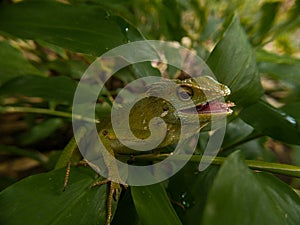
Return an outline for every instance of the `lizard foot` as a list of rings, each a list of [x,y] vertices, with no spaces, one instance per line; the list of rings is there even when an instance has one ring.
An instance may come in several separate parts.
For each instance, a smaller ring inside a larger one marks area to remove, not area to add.
[[[106,184],[107,184],[109,185],[109,189],[107,198],[106,202],[107,212],[106,221],[106,225],[110,225],[110,224],[112,217],[112,206],[113,200],[116,201],[117,201],[120,195],[121,191],[121,185],[118,183],[113,182],[107,179],[103,180],[101,180],[96,182],[91,186],[93,187],[100,186]]]
[[[112,217],[112,205],[113,201],[117,201],[120,195],[121,191],[121,186],[119,183],[113,182],[107,179],[103,179],[105,180],[100,180],[95,182],[91,187],[95,187],[103,185],[108,184],[109,189],[107,198],[106,202],[107,212],[106,221],[106,225],[110,225],[110,224]],[[71,162],[68,162],[67,166],[66,167],[66,171],[64,180],[63,191],[65,191],[69,181],[71,168]],[[85,162],[87,161],[82,160],[76,165],[79,166],[84,166],[89,165]],[[127,186],[124,185],[125,189]]]
[[[71,166],[71,162],[68,162],[66,167],[66,171],[64,180],[63,191],[65,191],[69,181],[70,175]]]
[[[72,163],[69,161],[66,166],[65,178],[64,179],[63,191],[65,191],[69,181],[70,176],[71,166]],[[88,163],[84,160],[82,160],[75,165],[77,166],[88,166]]]

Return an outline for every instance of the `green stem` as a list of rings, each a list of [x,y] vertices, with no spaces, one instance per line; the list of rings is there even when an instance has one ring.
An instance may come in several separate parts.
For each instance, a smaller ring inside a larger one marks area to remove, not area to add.
[[[81,115],[72,114],[68,112],[58,111],[49,109],[41,108],[22,107],[2,106],[0,106],[0,113],[17,113],[15,112],[22,113],[33,113],[50,115],[67,118],[81,120],[94,123],[99,123],[99,121],[95,120],[90,118],[84,117]]]
[[[294,177],[300,178],[300,167],[292,165],[277,163],[273,163],[261,161],[253,160],[245,160],[245,161],[249,168],[256,170],[264,171]],[[179,156],[173,156],[175,161],[176,160],[181,160],[190,158],[189,162],[195,162],[200,163],[201,160],[205,161],[210,162],[214,165],[222,165],[223,163],[226,159],[226,157],[214,157],[206,156],[194,155],[190,157],[189,155],[181,155]],[[140,155],[132,157],[132,160],[137,161],[141,160],[156,161],[161,161],[165,159],[171,155],[167,154],[158,154],[160,155],[151,154],[145,155],[147,154],[143,155]]]

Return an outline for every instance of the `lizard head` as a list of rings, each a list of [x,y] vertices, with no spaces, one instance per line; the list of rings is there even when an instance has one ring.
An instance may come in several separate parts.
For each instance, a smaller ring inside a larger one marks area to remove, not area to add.
[[[190,117],[197,114],[201,125],[205,125],[210,122],[211,118],[218,119],[231,114],[233,112],[230,108],[234,106],[233,102],[224,103],[224,97],[230,95],[230,90],[227,86],[220,83],[208,76],[202,76],[197,78],[191,78],[183,80],[178,80],[162,82],[153,85],[149,90],[150,93],[159,94],[167,97],[163,99],[168,99],[168,101],[162,99],[162,112],[160,115],[166,122],[179,121],[174,118],[179,118],[188,122]],[[176,102],[176,107],[170,103]]]

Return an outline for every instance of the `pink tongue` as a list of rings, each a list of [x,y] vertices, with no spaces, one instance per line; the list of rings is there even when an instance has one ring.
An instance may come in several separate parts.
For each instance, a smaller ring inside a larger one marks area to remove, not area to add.
[[[218,101],[213,101],[208,103],[207,103],[203,105],[197,107],[198,114],[199,113],[216,112],[226,112],[228,108],[226,104],[227,103],[223,103]]]

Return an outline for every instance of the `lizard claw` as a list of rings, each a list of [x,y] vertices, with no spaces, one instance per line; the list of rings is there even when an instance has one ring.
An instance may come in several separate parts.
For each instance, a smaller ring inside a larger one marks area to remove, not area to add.
[[[109,185],[109,189],[108,193],[107,200],[106,204],[107,208],[106,225],[110,225],[110,224],[112,217],[112,206],[113,200],[116,201],[117,201],[120,195],[121,191],[121,186],[119,183],[113,182],[107,179],[103,180],[102,180],[95,182],[92,186],[92,187],[101,186],[99,185],[107,184]]]

